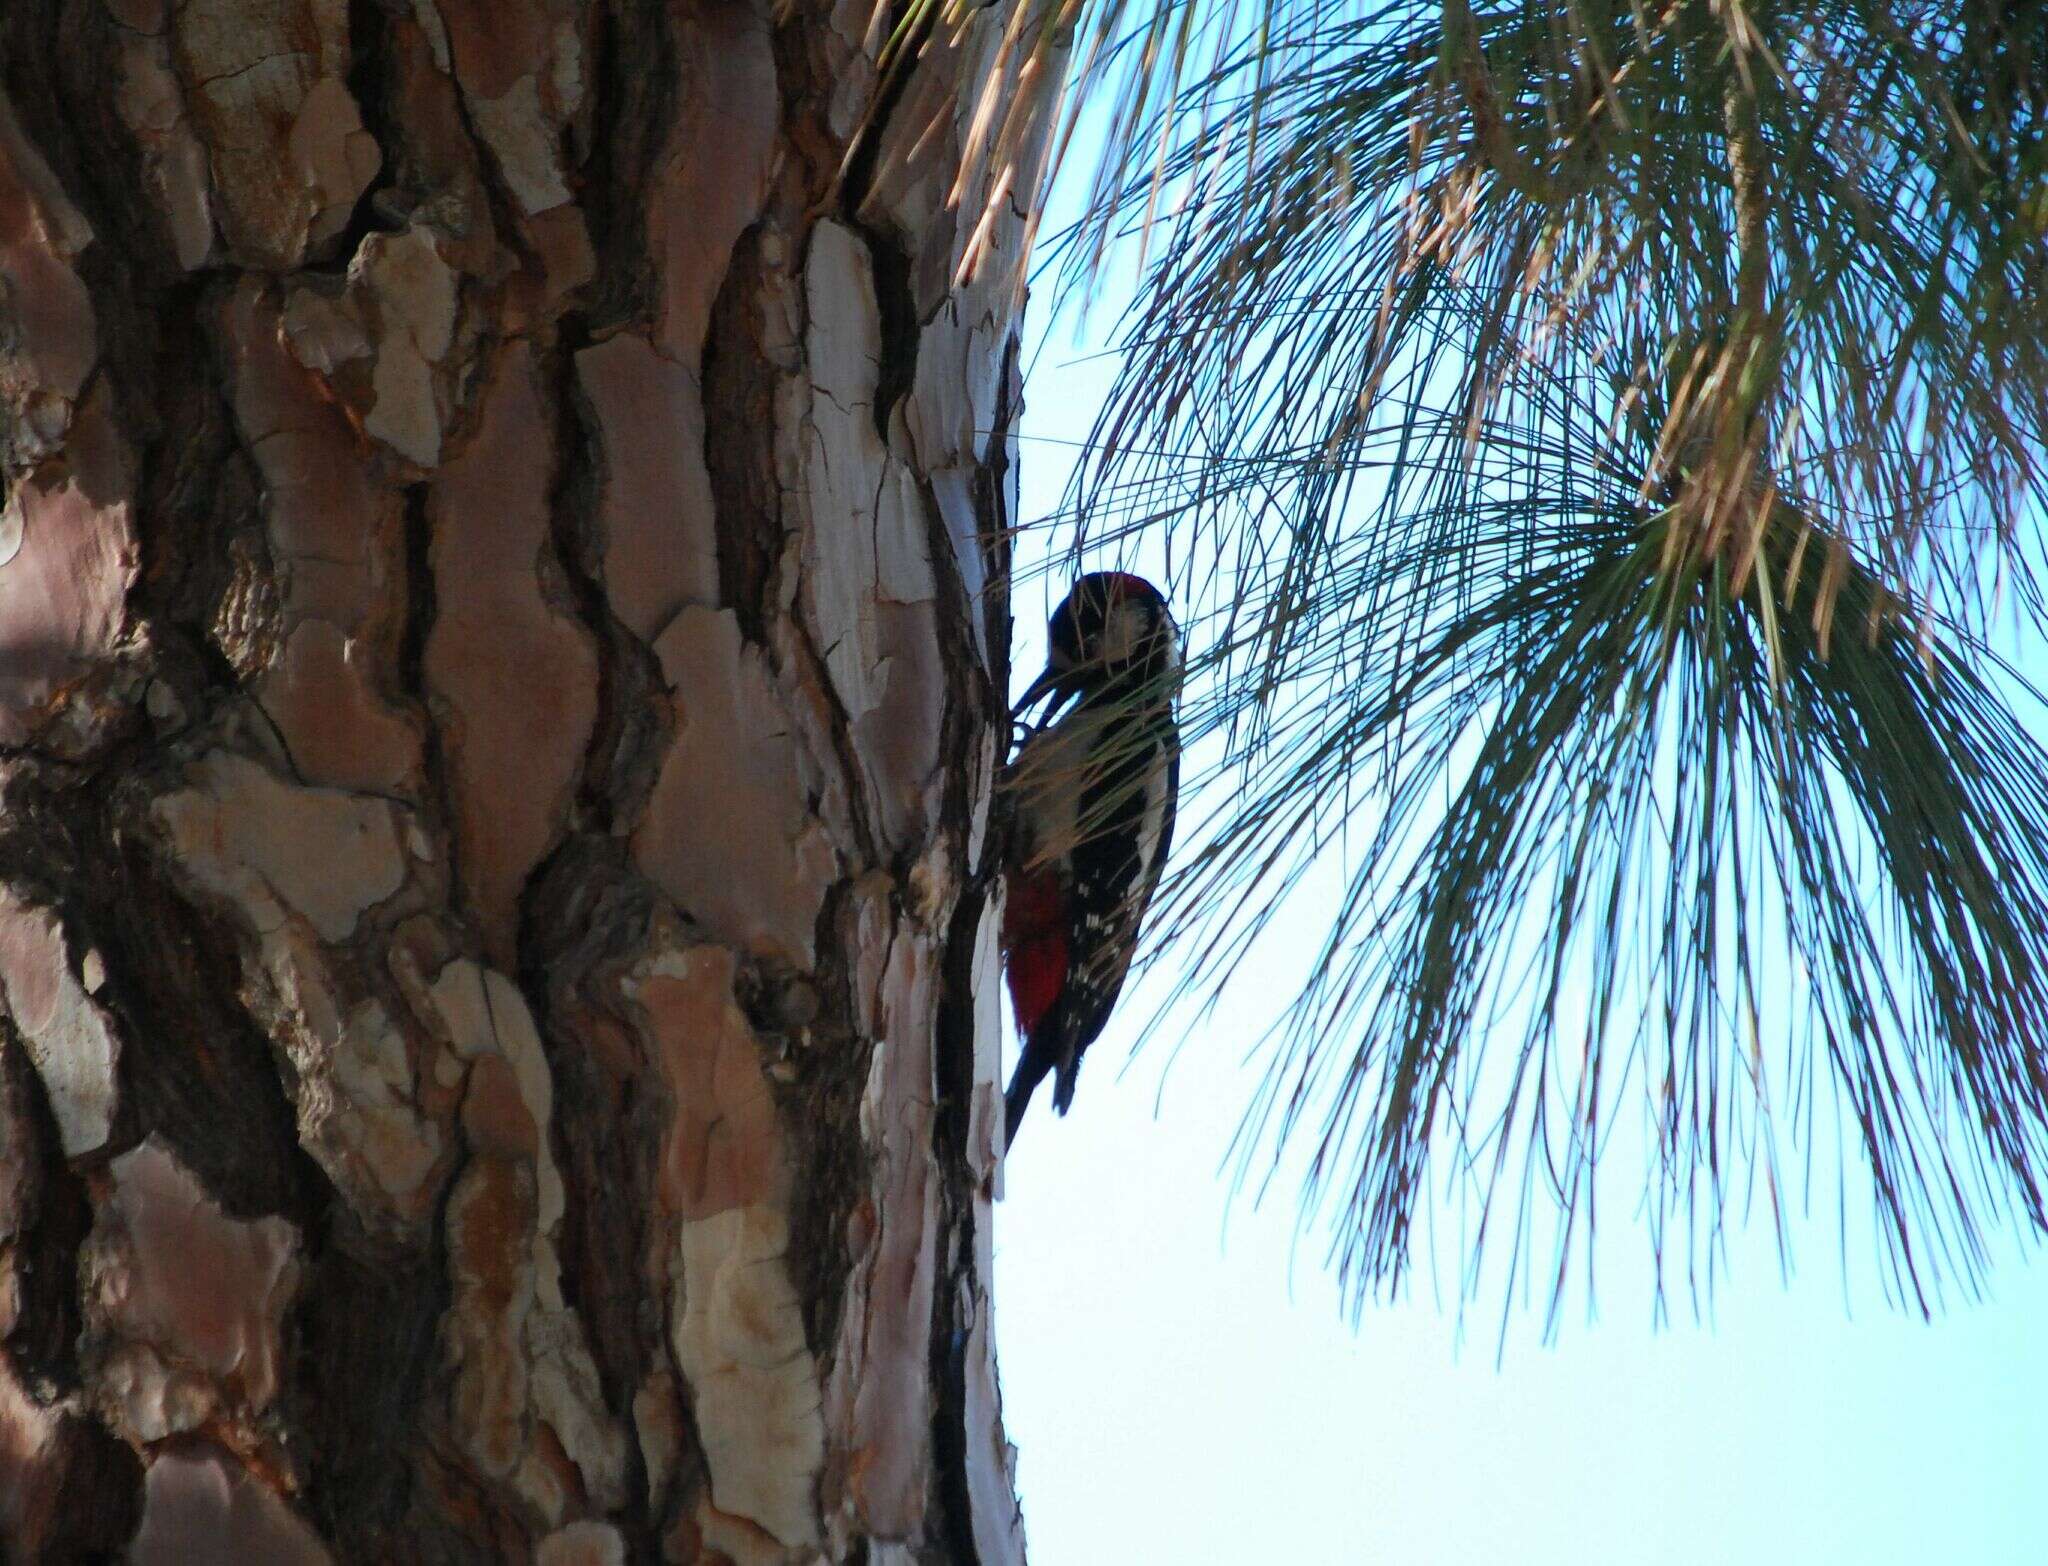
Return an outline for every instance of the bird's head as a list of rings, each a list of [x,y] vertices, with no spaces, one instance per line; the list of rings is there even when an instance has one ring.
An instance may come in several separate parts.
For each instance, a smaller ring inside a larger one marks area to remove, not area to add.
[[[1119,699],[1171,701],[1178,688],[1181,663],[1180,635],[1162,593],[1143,577],[1121,572],[1093,572],[1079,578],[1048,624],[1048,664],[1017,705],[1020,714],[1050,695],[1054,709],[1072,697],[1087,698],[1103,692]]]

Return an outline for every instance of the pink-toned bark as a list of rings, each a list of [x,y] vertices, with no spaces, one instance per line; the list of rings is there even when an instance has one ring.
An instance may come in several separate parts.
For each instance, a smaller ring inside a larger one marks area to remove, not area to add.
[[[957,285],[981,198],[942,199],[970,107],[948,93],[985,66],[1006,22],[991,10],[885,98],[870,6],[579,0],[13,0],[0,16],[0,1317],[0,1559],[532,1560],[544,1566],[1023,1559],[988,1336],[996,1035],[989,793],[1004,732],[1005,582],[1013,473],[1015,212],[987,232],[1000,257]],[[878,102],[881,159],[849,153]]]

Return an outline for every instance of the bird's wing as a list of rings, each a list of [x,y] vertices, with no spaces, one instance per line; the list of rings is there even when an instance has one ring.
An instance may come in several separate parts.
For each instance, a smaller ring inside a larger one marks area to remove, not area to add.
[[[1169,717],[1156,727],[1152,745],[1098,785],[1082,803],[1088,830],[1075,851],[1077,922],[1097,938],[1085,942],[1095,955],[1071,980],[1063,1048],[1078,1054],[1100,1033],[1126,979],[1146,910],[1158,885],[1173,835],[1180,755],[1177,731]],[[1158,824],[1148,837],[1144,829],[1145,816],[1156,811]]]

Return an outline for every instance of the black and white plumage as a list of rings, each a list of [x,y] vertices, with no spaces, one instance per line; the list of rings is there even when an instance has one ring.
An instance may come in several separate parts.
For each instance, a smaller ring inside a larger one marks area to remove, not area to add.
[[[1034,1090],[1049,1072],[1055,1075],[1053,1107],[1064,1115],[1071,1102],[1081,1055],[1103,1029],[1127,976],[1171,844],[1178,790],[1179,738],[1172,711],[1182,669],[1179,636],[1162,594],[1142,577],[1105,571],[1080,577],[1050,623],[1048,668],[1026,693],[1019,711],[1049,697],[1048,719],[1022,743],[1004,779],[1014,804],[1001,946],[1023,1048],[1006,1096],[1008,1135],[1013,1140]]]

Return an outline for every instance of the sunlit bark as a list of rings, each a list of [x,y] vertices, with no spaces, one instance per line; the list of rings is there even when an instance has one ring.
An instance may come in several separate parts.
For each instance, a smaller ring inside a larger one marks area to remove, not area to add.
[[[1010,270],[958,283],[979,203],[945,201],[971,103],[947,103],[1003,26],[989,11],[902,92],[878,94],[869,8],[531,0],[9,0],[0,13],[0,1488],[9,1559],[674,1562],[1022,1560],[989,1336],[989,1195],[999,1134],[987,809],[1003,728],[1016,376]],[[846,155],[879,96],[881,156]],[[1022,224],[1005,202],[991,233],[999,260]]]

